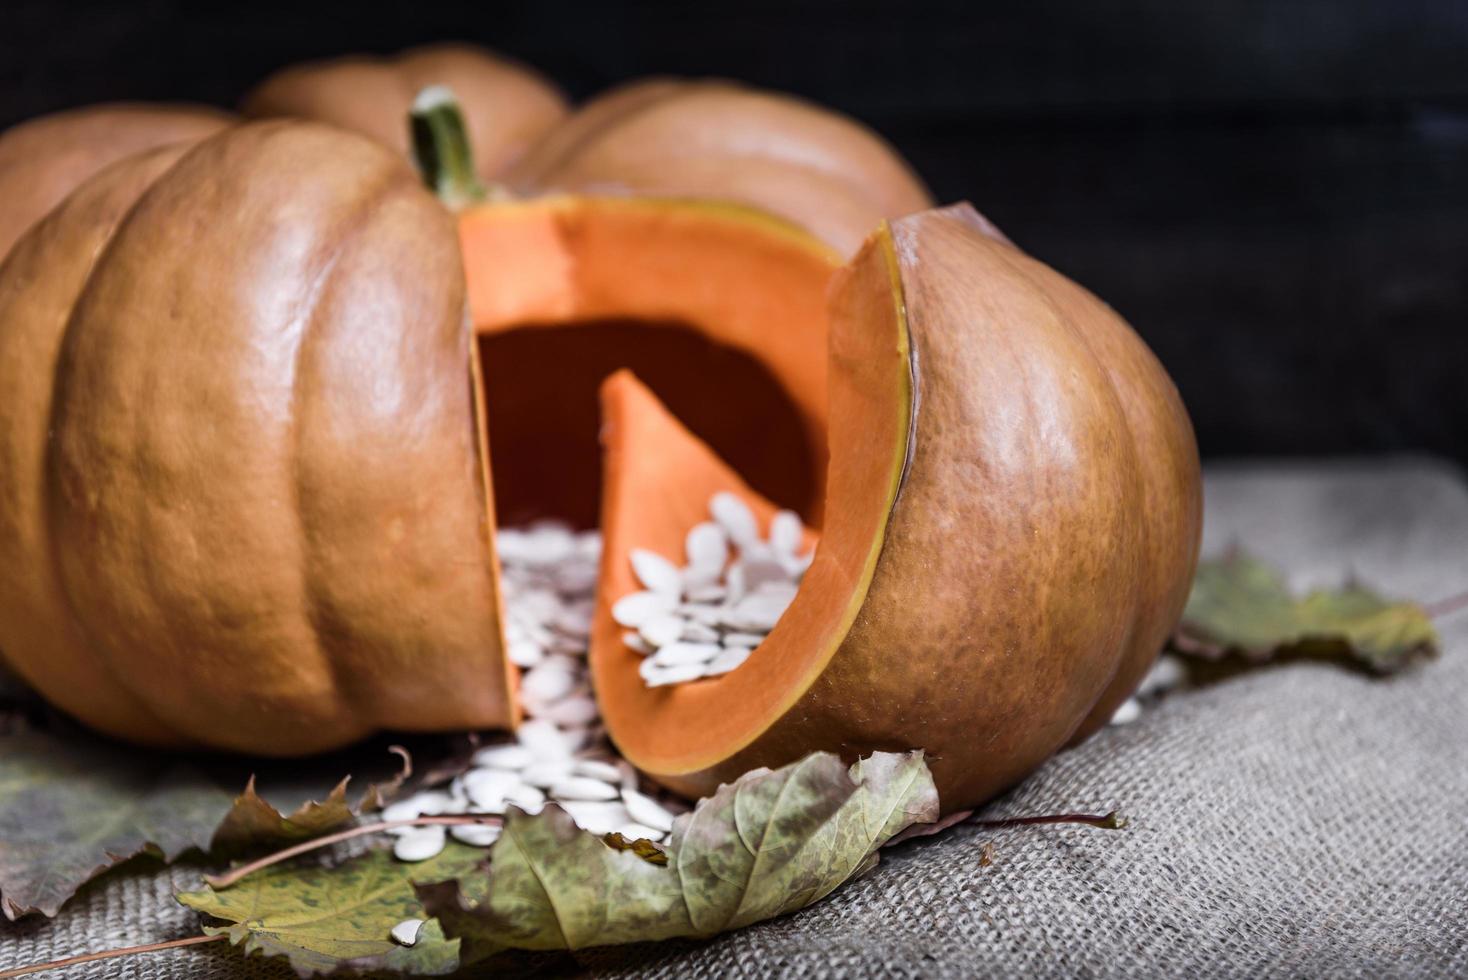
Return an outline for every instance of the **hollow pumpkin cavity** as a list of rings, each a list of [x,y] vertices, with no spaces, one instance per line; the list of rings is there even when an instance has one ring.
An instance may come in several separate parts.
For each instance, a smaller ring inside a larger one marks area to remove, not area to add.
[[[483,205],[462,215],[460,229],[483,384],[495,500],[502,524],[549,516],[602,526],[603,561],[590,656],[598,700],[610,733],[631,762],[673,788],[704,789],[697,774],[734,756],[784,714],[827,668],[863,602],[905,464],[912,410],[913,376],[895,252],[884,227],[849,267],[805,233],[758,212],[712,203],[565,197]],[[724,490],[748,502],[762,528],[785,506],[824,531],[792,605],[749,661],[729,674],[696,683],[649,688],[638,673],[641,656],[626,645],[609,607],[638,588],[628,557],[635,548],[678,557],[690,527],[706,519],[709,499]],[[593,471],[597,438],[602,446],[602,479]]]
[[[826,453],[826,293],[838,260],[826,247],[802,231],[758,212],[715,203],[568,197],[481,206],[462,215],[460,230],[469,287],[469,303],[484,380],[495,499],[501,524],[555,516],[585,527],[596,523],[599,495],[597,385],[614,370],[630,367],[703,439],[725,456],[763,493],[811,521],[819,518]]]

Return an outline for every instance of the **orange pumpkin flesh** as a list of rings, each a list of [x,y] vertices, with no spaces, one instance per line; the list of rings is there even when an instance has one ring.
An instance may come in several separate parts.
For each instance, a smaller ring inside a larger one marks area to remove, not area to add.
[[[707,203],[563,197],[474,209],[461,215],[460,234],[468,274],[470,317],[480,338],[499,513],[507,521],[554,514],[591,527],[596,521],[599,483],[595,386],[609,371],[629,366],[653,382],[703,438],[727,452],[756,488],[815,520],[823,494],[826,417],[826,291],[838,261],[820,242],[781,221],[739,207]]]

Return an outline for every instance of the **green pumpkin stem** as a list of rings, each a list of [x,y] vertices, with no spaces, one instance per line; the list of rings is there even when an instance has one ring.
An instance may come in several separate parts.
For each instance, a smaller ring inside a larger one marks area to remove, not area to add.
[[[460,105],[454,93],[445,86],[434,85],[423,89],[415,99],[410,116],[411,144],[415,161],[426,184],[449,207],[456,210],[487,200],[489,193],[476,174],[472,150]]]

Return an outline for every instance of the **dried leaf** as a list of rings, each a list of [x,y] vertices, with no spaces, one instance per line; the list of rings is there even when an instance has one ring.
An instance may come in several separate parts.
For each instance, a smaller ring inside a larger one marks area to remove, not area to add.
[[[116,864],[144,852],[170,860],[190,848],[206,848],[221,815],[230,808],[230,794],[193,765],[154,757],[88,736],[72,735],[63,739],[36,731],[19,731],[0,739],[0,908],[10,920],[35,911],[52,917],[81,884]]]
[[[217,891],[209,887],[176,896],[181,903],[227,924],[205,926],[206,934],[224,934],[247,954],[284,957],[302,975],[328,973],[341,969],[387,969],[421,975],[440,975],[452,972],[459,966],[459,940],[446,938],[437,922],[426,923],[413,947],[401,947],[390,939],[390,929],[403,919],[426,917],[412,882],[452,879],[472,873],[486,856],[482,850],[451,842],[439,856],[419,863],[398,862],[389,851],[374,851],[335,866],[284,864],[267,868],[226,889]]]
[[[169,861],[190,847],[228,853],[299,841],[351,824],[362,811],[375,808],[409,775],[406,751],[393,747],[401,762],[387,771],[382,746],[283,765],[273,760],[250,761],[185,757],[107,742],[61,721],[45,732],[24,725],[0,732],[0,911],[11,920],[35,911],[51,917],[82,883],[136,854],[148,853]],[[354,805],[348,803],[342,770],[388,774],[387,782],[370,785]],[[257,792],[249,769],[261,767],[271,801],[291,800],[288,816]],[[336,783],[322,801],[313,801]],[[232,792],[246,782],[244,794]]]
[[[720,789],[675,823],[664,868],[578,829],[560,807],[550,806],[534,817],[514,812],[493,851],[489,875],[419,888],[426,908],[444,924],[446,935],[463,937],[465,962],[476,961],[505,948],[556,950],[682,937],[704,937],[781,915],[809,905],[875,864],[877,849],[906,826],[937,819],[938,795],[920,752],[905,754],[879,753],[848,768],[835,755],[820,753],[776,771],[759,769]]]
[[[386,782],[370,784],[355,806],[348,802],[347,791],[351,776],[340,779],[323,801],[308,799],[287,815],[259,796],[256,790],[256,777],[251,775],[242,794],[237,797],[213,836],[211,849],[217,852],[232,852],[264,844],[288,843],[317,837],[352,824],[360,813],[380,808],[384,800],[397,791],[412,772],[411,756],[402,746],[391,746],[390,750],[402,760],[399,772]]]
[[[1378,674],[1398,670],[1416,657],[1435,653],[1439,641],[1430,619],[1421,607],[1409,602],[1391,602],[1355,582],[1337,590],[1320,590],[1298,599],[1290,594],[1282,575],[1269,566],[1239,551],[1219,559],[1201,563],[1174,644],[1180,652],[1216,659],[1232,653],[1254,662],[1275,658],[1346,659]]]

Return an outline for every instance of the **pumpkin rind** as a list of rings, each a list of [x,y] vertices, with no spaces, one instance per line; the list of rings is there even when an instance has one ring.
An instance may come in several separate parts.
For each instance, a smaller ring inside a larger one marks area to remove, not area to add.
[[[636,657],[617,656],[618,634],[601,608],[592,656],[610,734],[632,762],[666,785],[697,796],[757,765],[777,766],[821,748],[854,757],[881,749],[925,749],[946,811],[975,805],[1022,778],[1130,691],[1180,612],[1199,543],[1199,467],[1188,420],[1159,366],[1103,303],[997,236],[970,207],[960,205],[896,220],[841,275],[833,295],[830,472],[826,523],[813,565],[787,614],[744,666],[725,677],[684,687],[649,689],[635,683]],[[888,457],[874,425],[842,426],[841,412],[875,398],[888,400],[894,424],[910,417],[905,451]],[[898,280],[887,325],[852,316],[873,304],[852,299],[886,287],[894,265]],[[847,531],[875,513],[883,517],[874,571],[863,581],[867,551]],[[867,469],[878,450],[887,458],[896,493],[887,496],[875,474],[853,481],[847,473]],[[766,714],[732,729],[730,719],[764,686]],[[858,606],[848,630],[835,619],[848,591]],[[604,563],[624,562],[627,545],[609,538]],[[840,624],[828,646],[810,645],[808,636]],[[791,689],[765,684],[766,676],[799,674]],[[613,488],[624,499],[636,499],[635,488]],[[657,446],[623,449],[657,454]]]
[[[54,555],[54,577],[40,585],[43,606],[69,612],[93,672],[56,677],[45,637],[14,633],[31,609],[0,609],[0,649],[43,693],[85,721],[122,737],[276,754],[299,754],[341,746],[377,728],[438,729],[503,726],[513,721],[509,684],[501,658],[497,585],[470,374],[463,277],[453,222],[401,161],[364,139],[315,125],[273,122],[238,127],[197,145],[145,187],[110,235],[93,233],[101,248],[90,271],[65,283],[49,278],[65,264],[46,247],[71,235],[70,223],[98,221],[87,208],[62,209],[24,240],[58,315],[24,333],[9,322],[36,308],[23,302],[0,321],[0,347],[48,328],[58,357],[31,400],[49,406],[50,436],[16,478],[40,480],[39,510],[0,542],[0,565],[16,566],[15,540]],[[138,704],[150,723],[138,724],[118,703]],[[18,288],[7,265],[0,286]]]
[[[288,67],[269,77],[244,98],[241,111],[254,118],[289,116],[329,123],[366,135],[405,156],[409,156],[408,113],[419,91],[438,84],[449,88],[460,98],[480,178],[489,181],[522,156],[539,138],[564,118],[568,109],[560,92],[537,71],[472,44],[445,43],[413,48],[391,57],[352,56]]]
[[[891,145],[857,121],[789,95],[763,91],[725,81],[652,79],[615,89],[591,101],[549,134],[501,179],[511,190],[524,195],[557,192],[695,198],[729,201],[762,209],[806,228],[844,255],[851,255],[879,221],[932,207],[931,197],[919,178]]]
[[[82,182],[111,163],[149,149],[173,143],[191,143],[218,131],[232,121],[227,113],[201,106],[172,106],[135,103],[111,103],[64,111],[26,121],[0,134],[0,260],[19,237]]]

